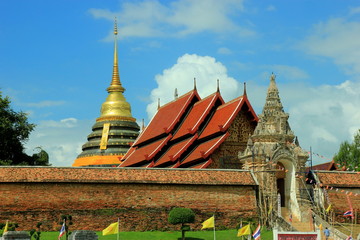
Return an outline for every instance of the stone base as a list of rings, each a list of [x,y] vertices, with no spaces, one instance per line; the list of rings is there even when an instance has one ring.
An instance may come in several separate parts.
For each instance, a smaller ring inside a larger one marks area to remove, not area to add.
[[[84,230],[76,230],[72,232],[69,237],[69,240],[98,240],[98,236],[97,235],[94,231]]]
[[[4,233],[2,238],[0,239],[5,240],[29,240],[31,239],[29,233],[25,231],[9,231],[5,233]]]

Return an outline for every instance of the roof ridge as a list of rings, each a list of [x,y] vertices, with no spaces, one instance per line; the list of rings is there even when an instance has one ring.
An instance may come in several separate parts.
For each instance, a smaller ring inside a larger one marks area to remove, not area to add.
[[[161,106],[160,106],[159,110],[175,102],[188,96],[189,95],[194,94],[198,96],[200,100],[201,100],[201,99],[196,89],[192,89],[194,90],[191,90],[188,92],[178,97],[178,98],[171,101]]]
[[[224,102],[222,97],[220,93],[221,92],[215,92],[209,95],[204,98],[200,99],[199,101],[194,104],[194,106],[212,97],[216,95],[218,95],[220,99]]]
[[[229,105],[237,101],[244,99],[246,97],[243,95],[238,97],[234,99],[233,99],[228,102],[225,103],[218,107],[218,109],[220,109]]]

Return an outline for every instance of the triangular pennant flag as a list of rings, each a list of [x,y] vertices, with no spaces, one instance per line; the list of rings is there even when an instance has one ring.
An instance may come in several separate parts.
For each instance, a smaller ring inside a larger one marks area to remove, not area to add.
[[[215,222],[214,216],[211,217],[203,222],[202,225],[203,225],[201,229],[212,228],[214,228]]]
[[[102,235],[105,236],[103,235],[117,234],[118,232],[118,222],[116,222],[109,225],[109,226],[102,231]]]
[[[239,237],[241,236],[250,235],[250,224],[247,225],[238,230],[237,236]]]

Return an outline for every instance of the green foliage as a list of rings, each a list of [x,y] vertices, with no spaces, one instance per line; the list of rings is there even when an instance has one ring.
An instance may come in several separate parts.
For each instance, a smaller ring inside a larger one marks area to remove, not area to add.
[[[36,230],[35,229],[31,229],[29,232],[30,236],[30,239],[32,239],[32,236],[35,234]]]
[[[157,231],[137,232],[125,232],[121,231],[119,235],[120,235],[119,239],[134,240],[144,239],[149,240],[160,240],[158,239],[167,240],[171,240],[178,239],[181,233],[179,231],[161,232]],[[187,233],[187,239],[214,240],[213,231],[202,231],[191,231]],[[218,230],[216,232],[216,239],[222,240],[226,239],[227,240],[241,240],[241,238],[237,237],[237,229],[233,229],[229,230],[222,231]],[[43,232],[41,238],[43,240],[53,240],[58,238],[59,232],[57,231],[55,232]],[[261,235],[261,239],[269,240],[273,240],[272,231],[267,231],[266,229],[262,229]],[[102,231],[96,233],[101,240],[115,240],[117,235],[110,235],[102,236]]]
[[[341,142],[340,148],[338,152],[334,157],[334,162],[338,164],[345,169],[350,171],[354,170],[356,171],[360,171],[360,128],[356,134],[355,133],[354,139],[352,143],[350,143],[346,141],[342,143]]]
[[[27,114],[21,111],[17,112],[12,109],[10,105],[11,101],[10,101],[9,97],[2,97],[2,93],[0,91],[0,165],[48,165],[48,155],[46,159],[47,153],[43,150],[33,156],[29,156],[24,152],[24,148],[23,144],[28,140],[30,134],[34,129],[36,125],[28,123]]]
[[[41,230],[40,228],[42,224],[42,222],[38,222],[36,225],[37,230],[38,228],[37,232],[35,229],[30,230],[30,232],[29,232],[31,237],[30,238],[30,239],[34,238],[36,240],[40,240],[41,238]]]
[[[170,212],[168,218],[168,222],[172,224],[181,224],[182,238],[184,240],[185,240],[185,232],[190,230],[190,227],[187,225],[183,225],[186,223],[193,223],[195,220],[195,214],[191,209],[185,208],[173,208]]]
[[[35,148],[40,151],[39,152],[32,155],[32,165],[41,166],[49,166],[52,164],[49,164],[49,154],[40,147]]]
[[[170,212],[168,218],[168,222],[172,224],[176,224],[193,223],[195,220],[195,214],[191,209],[185,208],[173,208]]]

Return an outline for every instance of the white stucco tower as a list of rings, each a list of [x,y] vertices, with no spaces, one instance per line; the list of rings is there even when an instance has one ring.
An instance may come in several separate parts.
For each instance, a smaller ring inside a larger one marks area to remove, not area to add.
[[[307,197],[302,195],[304,191],[300,190],[305,188],[303,178],[299,177],[305,175],[305,164],[308,158],[308,153],[303,150],[299,145],[298,141],[290,127],[288,122],[289,114],[285,113],[279,96],[279,92],[275,80],[275,76],[273,73],[270,78],[270,84],[268,88],[265,105],[262,112],[259,116],[258,124],[248,142],[245,151],[239,153],[239,158],[245,169],[253,171],[259,183],[259,208],[262,216],[266,221],[266,216],[273,210],[278,211],[282,210],[301,219],[303,210],[303,200]]]

